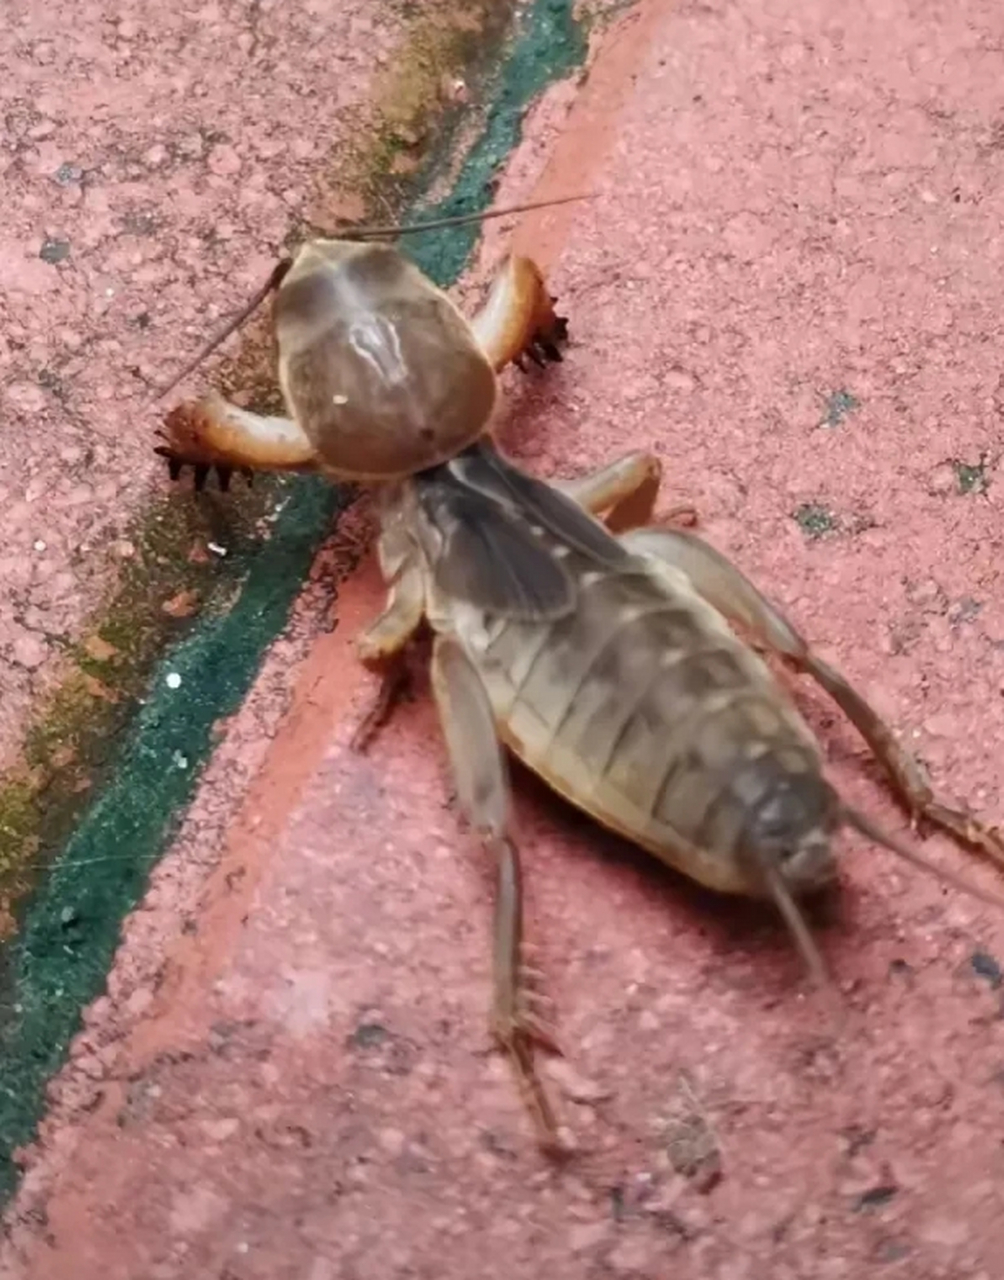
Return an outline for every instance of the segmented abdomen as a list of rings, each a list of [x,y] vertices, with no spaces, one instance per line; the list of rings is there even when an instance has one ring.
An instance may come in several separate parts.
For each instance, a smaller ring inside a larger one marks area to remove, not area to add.
[[[744,830],[754,809],[779,787],[788,789],[808,774],[819,775],[819,751],[799,716],[779,701],[768,669],[697,595],[671,593],[644,573],[584,573],[576,611],[557,622],[538,625],[488,620],[483,636],[463,637],[483,676],[505,740],[528,766],[578,807],[702,882],[729,892],[749,892],[741,856]],[[707,854],[696,867],[690,844]]]

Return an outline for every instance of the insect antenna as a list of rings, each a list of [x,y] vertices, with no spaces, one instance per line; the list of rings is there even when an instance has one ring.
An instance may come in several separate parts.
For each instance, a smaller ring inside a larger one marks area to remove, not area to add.
[[[338,225],[338,238],[350,240],[391,237],[417,232],[465,225],[574,202],[595,199],[598,193],[585,193],[473,213],[455,215],[423,222],[404,224],[375,225],[359,227],[347,222]]]
[[[814,940],[802,913],[773,863],[764,857],[761,861],[761,869],[775,903],[815,983],[821,988],[831,988],[832,981],[822,956]]]
[[[292,265],[292,258],[282,258],[273,269],[265,282],[235,316],[230,319],[200,350],[164,388],[157,393],[155,399],[160,399],[167,395],[182,381],[187,377],[235,331],[241,326],[269,295],[277,289]]]

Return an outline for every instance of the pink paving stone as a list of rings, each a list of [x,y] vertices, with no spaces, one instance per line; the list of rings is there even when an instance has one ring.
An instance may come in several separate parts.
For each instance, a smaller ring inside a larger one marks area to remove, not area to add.
[[[212,772],[180,844],[158,873],[156,897],[133,919],[100,1016],[88,1018],[88,1049],[118,1045],[103,1080],[65,1072],[12,1216],[4,1274],[18,1280],[511,1278],[782,1279],[910,1275],[911,1280],[988,1280],[1004,1249],[1004,1032],[998,991],[970,965],[974,951],[1002,955],[1004,921],[847,839],[846,886],[818,932],[848,1005],[841,1042],[778,925],[761,912],[696,893],[557,804],[520,770],[518,800],[534,935],[572,1070],[556,1070],[552,1086],[581,1153],[560,1173],[539,1157],[504,1065],[486,1052],[490,884],[472,841],[460,834],[429,698],[405,705],[366,758],[347,747],[370,683],[354,668],[351,639],[381,599],[372,565],[340,590],[338,629],[315,640],[274,741],[260,746],[253,723],[262,685],[229,727],[223,751],[260,762],[239,810],[220,828],[224,773]],[[999,436],[1002,9],[992,3],[754,1],[642,6],[607,34],[586,86],[540,109],[503,188],[599,186],[601,199],[522,222],[519,235],[549,267],[575,334],[565,364],[526,387],[514,378],[509,444],[540,472],[571,474],[631,447],[655,447],[667,464],[666,502],[695,498],[708,536],[753,574],[915,740],[941,787],[999,815],[1004,804]],[[859,745],[814,695],[806,701],[849,794],[891,824],[899,820],[862,763]],[[722,1178],[703,1195],[671,1164],[671,1147],[683,1100],[710,1125],[721,1152]],[[962,496],[929,481],[947,461],[989,458],[990,491]],[[837,513],[840,532],[809,542],[790,514],[809,501]],[[845,390],[860,403],[837,428],[821,428],[829,396]],[[190,868],[220,845],[222,860],[204,885]],[[931,851],[961,867],[962,855],[932,839]]]
[[[128,0],[108,5],[9,0],[0,23],[0,486],[0,558],[15,557],[26,567],[26,580],[0,572],[0,768],[18,746],[33,699],[56,678],[51,663],[25,664],[17,656],[12,618],[32,613],[31,630],[40,637],[76,639],[83,615],[100,601],[111,574],[110,545],[161,479],[161,467],[150,451],[151,395],[198,347],[211,327],[259,284],[294,217],[306,210],[319,165],[349,135],[351,109],[365,103],[376,61],[401,34],[400,7],[388,2],[290,6],[271,0],[160,7]],[[354,38],[353,22],[362,6],[373,29],[365,42]],[[70,570],[55,592],[45,570]],[[44,557],[32,548],[40,539],[49,545]],[[303,135],[320,142],[304,154]]]

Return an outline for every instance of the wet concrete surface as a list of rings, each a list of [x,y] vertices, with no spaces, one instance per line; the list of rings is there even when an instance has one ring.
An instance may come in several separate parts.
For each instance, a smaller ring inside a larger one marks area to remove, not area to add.
[[[554,802],[523,772],[516,774],[532,933],[568,1059],[547,1071],[580,1154],[558,1173],[539,1156],[504,1063],[487,1052],[490,881],[475,844],[460,831],[428,690],[400,710],[366,758],[347,747],[372,683],[354,667],[352,638],[381,602],[371,565],[341,587],[337,629],[319,637],[298,671],[292,706],[269,742],[254,732],[272,667],[237,720],[176,850],[163,863],[61,1081],[11,1214],[3,1274],[22,1280],[416,1276],[778,1278],[908,1275],[919,1280],[991,1280],[1000,1255],[1004,1042],[1000,991],[1004,920],[847,838],[843,892],[817,929],[849,1010],[841,1039],[772,917],[695,892]],[[565,364],[522,383],[515,374],[505,444],[542,474],[574,474],[629,448],[655,448],[666,465],[665,505],[694,499],[708,537],[755,577],[909,738],[948,795],[1002,813],[1004,632],[998,466],[1000,395],[1001,10],[990,3],[845,5],[759,0],[755,4],[642,4],[606,35],[584,88],[560,90],[535,113],[499,198],[598,185],[600,199],[523,220],[516,240],[543,260],[573,328]],[[817,694],[804,699],[847,794],[889,823],[901,824],[855,738]],[[252,758],[256,771],[226,827],[212,820],[231,766]],[[967,860],[943,840],[928,847],[955,868]],[[363,530],[347,522],[334,553],[346,555]],[[198,869],[219,844],[223,856],[208,879]],[[717,1151],[722,1177],[708,1178],[708,1150]],[[488,234],[483,267],[503,247]]]

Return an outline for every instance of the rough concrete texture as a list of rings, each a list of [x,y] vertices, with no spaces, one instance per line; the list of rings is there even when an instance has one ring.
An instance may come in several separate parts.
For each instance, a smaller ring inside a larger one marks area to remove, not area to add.
[[[340,591],[338,630],[320,638],[300,670],[295,699],[226,834],[221,863],[196,905],[174,893],[220,835],[193,820],[128,929],[118,965],[60,1084],[11,1217],[2,1274],[18,1280],[465,1277],[823,1278],[908,1275],[914,1280],[988,1280],[1000,1271],[1003,1083],[1000,917],[848,838],[844,892],[818,930],[849,1010],[839,1043],[781,928],[762,912],[699,895],[558,805],[521,772],[517,780],[533,933],[568,1057],[552,1074],[580,1158],[556,1173],[538,1156],[504,1064],[486,1053],[490,885],[473,843],[459,833],[432,708],[425,695],[402,709],[366,759],[350,754],[347,741],[371,685],[353,666],[352,637],[381,600],[372,567]],[[630,447],[655,447],[667,465],[665,503],[694,498],[710,539],[737,558],[908,735],[947,792],[1001,814],[1004,650],[997,439],[1000,428],[1001,9],[987,0],[828,4],[823,0],[643,4],[607,35],[585,88],[538,112],[502,195],[597,184],[600,200],[524,220],[517,238],[545,261],[574,329],[566,364],[514,392],[506,443],[542,473],[576,472]],[[899,823],[854,737],[815,694],[804,701],[848,794],[889,823]],[[695,1175],[694,1154],[717,1149],[722,1178]],[[932,839],[930,851],[961,867],[961,854]]]
[[[9,763],[33,701],[58,678],[57,658],[108,585],[119,556],[131,553],[119,540],[142,500],[154,466],[147,429],[150,395],[193,353],[212,327],[261,283],[293,218],[302,213],[320,168],[348,134],[375,72],[388,58],[403,25],[392,4],[292,6],[261,0],[161,10],[136,0],[112,7],[11,1],[0,27],[0,109],[4,124],[0,158],[0,262],[0,681],[0,764]]]

